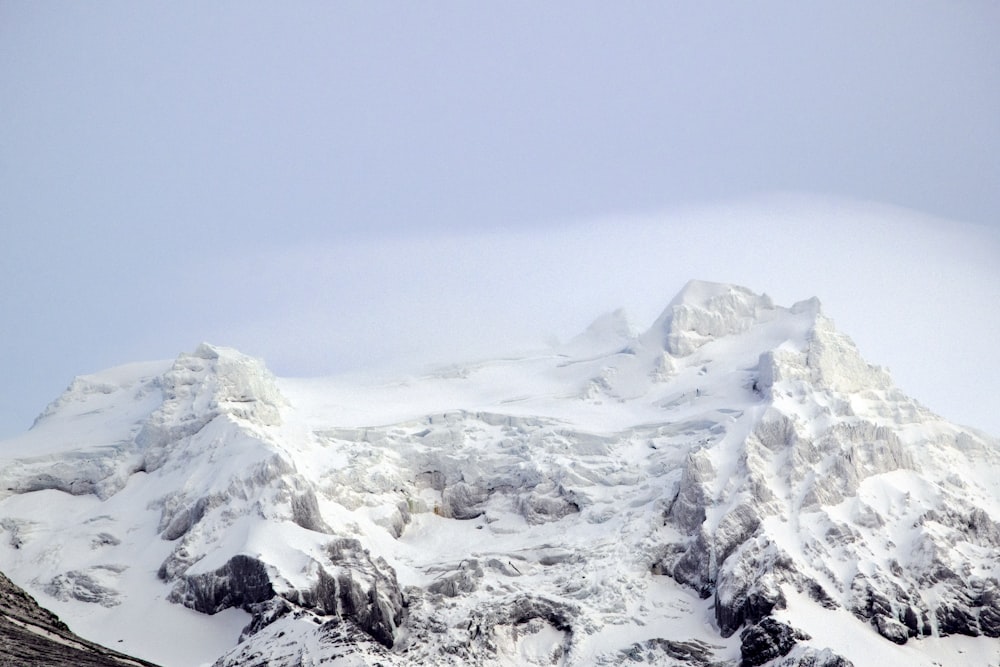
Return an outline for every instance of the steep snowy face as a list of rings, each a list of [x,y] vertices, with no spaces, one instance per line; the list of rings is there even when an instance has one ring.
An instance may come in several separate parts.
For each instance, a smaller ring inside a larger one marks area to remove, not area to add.
[[[896,389],[885,370],[865,363],[853,343],[821,315],[816,301],[794,305],[788,314],[812,321],[808,329],[761,353],[751,388],[761,397],[745,432],[733,430],[705,440],[689,452],[676,495],[665,516],[693,540],[683,549],[670,549],[656,568],[714,598],[715,618],[724,635],[785,609],[787,586],[830,608],[842,608],[867,621],[885,638],[904,645],[909,638],[953,634],[1000,636],[996,603],[998,542],[996,483],[982,477],[982,470],[997,471],[996,443],[943,422]],[[713,328],[694,322],[697,337],[708,331],[748,331],[749,298],[730,308],[734,292],[713,290],[711,298],[724,298],[727,324]],[[775,323],[773,313],[762,320]]]
[[[142,454],[133,442],[143,423],[161,402],[160,376],[169,365],[163,362],[125,366],[93,375],[76,378],[59,398],[52,402],[37,419],[31,430],[22,436],[5,444],[2,450],[8,459],[0,469],[0,497],[10,493],[24,493],[52,489],[75,495],[94,495],[107,499],[123,487],[131,474],[142,466]]]
[[[282,412],[289,408],[274,379],[261,362],[229,349],[202,345],[192,354],[181,354],[168,368],[156,364],[157,375],[145,375],[152,367],[120,369],[75,381],[21,440],[8,443],[7,452],[30,452],[43,442],[46,455],[12,458],[0,467],[9,493],[0,521],[13,551],[8,566],[15,577],[20,573],[62,613],[83,623],[83,630],[107,642],[140,619],[154,598],[173,608],[153,612],[203,641],[167,649],[163,662],[170,664],[204,664],[235,643],[241,628],[258,615],[287,612],[286,603],[328,614],[346,613],[366,637],[390,646],[402,615],[402,599],[392,570],[383,560],[371,557],[356,540],[332,537],[319,508],[313,479],[297,470],[316,438],[294,430],[291,444],[282,430]],[[130,630],[134,651],[146,655],[164,639],[156,637],[155,622]],[[195,629],[202,621],[177,613],[184,608],[227,619]],[[102,612],[81,614],[76,611],[80,604],[100,607]],[[88,436],[84,447],[77,441],[80,426]],[[97,414],[103,427],[87,429]],[[80,496],[94,498],[90,503],[72,500]]]
[[[989,649],[953,635],[997,637],[1000,483],[999,443],[941,420],[898,391],[884,370],[868,364],[811,299],[786,308],[743,287],[692,281],[647,331],[637,334],[621,311],[603,317],[572,342],[532,356],[455,366],[389,383],[275,379],[261,363],[232,350],[204,345],[170,363],[133,366],[79,379],[23,437],[3,443],[0,453],[0,554],[5,570],[83,633],[166,665],[299,665],[311,662],[462,665],[723,664],[844,665],[948,663]],[[162,626],[192,638],[182,646],[163,639]]]

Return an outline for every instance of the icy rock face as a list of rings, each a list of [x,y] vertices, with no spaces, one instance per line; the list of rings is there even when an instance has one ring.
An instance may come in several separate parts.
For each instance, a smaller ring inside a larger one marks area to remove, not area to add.
[[[198,611],[213,630],[242,617],[225,647],[182,664],[229,666],[381,665],[773,665],[809,667],[864,665],[870,646],[905,663],[915,641],[949,647],[948,635],[1000,636],[1000,485],[1000,443],[982,434],[946,423],[897,390],[885,371],[868,363],[811,298],[786,308],[741,287],[692,281],[646,332],[636,333],[620,311],[600,319],[580,337],[539,355],[465,365],[375,385],[274,379],[261,363],[232,350],[204,346],[151,373],[144,368],[94,375],[58,400],[0,467],[0,553],[21,583],[84,620],[92,609],[119,621],[149,608]]]

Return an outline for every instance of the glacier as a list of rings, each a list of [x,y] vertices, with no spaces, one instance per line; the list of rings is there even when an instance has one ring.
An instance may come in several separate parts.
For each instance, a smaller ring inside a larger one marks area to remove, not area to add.
[[[949,423],[900,391],[885,370],[867,363],[848,336],[837,330],[815,297],[784,308],[744,287],[692,280],[646,331],[636,330],[620,310],[602,317],[576,339],[535,353],[447,366],[395,379],[277,378],[263,364],[232,349],[205,344],[170,361],[134,364],[79,378],[44,411],[29,432],[0,443],[0,569],[86,638],[163,665],[591,665],[874,665],[997,664],[1000,650],[1000,442],[983,432]]]

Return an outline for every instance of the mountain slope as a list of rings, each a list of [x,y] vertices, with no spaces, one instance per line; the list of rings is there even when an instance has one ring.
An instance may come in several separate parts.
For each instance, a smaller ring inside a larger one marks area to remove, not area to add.
[[[132,658],[87,641],[73,634],[55,615],[40,607],[33,598],[0,572],[0,665],[16,667],[156,667],[150,663]]]
[[[0,554],[11,577],[43,598],[81,633],[169,665],[409,664],[741,664],[750,665],[987,664],[997,656],[1000,543],[1000,449],[995,439],[945,422],[896,389],[887,373],[866,363],[812,299],[784,308],[745,288],[692,281],[647,331],[634,333],[621,313],[605,316],[574,341],[542,354],[450,367],[389,383],[275,379],[261,363],[231,350],[204,345],[167,363],[135,365],[77,379],[24,436],[3,443]]]

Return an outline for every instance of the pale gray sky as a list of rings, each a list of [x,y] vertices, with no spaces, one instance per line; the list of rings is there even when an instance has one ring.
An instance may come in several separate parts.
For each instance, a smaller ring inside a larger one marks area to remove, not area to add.
[[[995,407],[1000,274],[1000,5],[994,2],[508,3],[0,2],[0,323],[0,436],[21,430],[75,375],[133,360],[171,357],[205,339],[260,355],[279,373],[315,373],[489,349],[571,334],[601,312],[625,304],[645,327],[689,277],[739,281],[784,303],[816,294],[872,361],[889,365],[904,388],[949,416],[1000,431]],[[759,198],[774,191],[818,193],[826,198]],[[907,207],[934,217],[854,203],[844,199]]]

